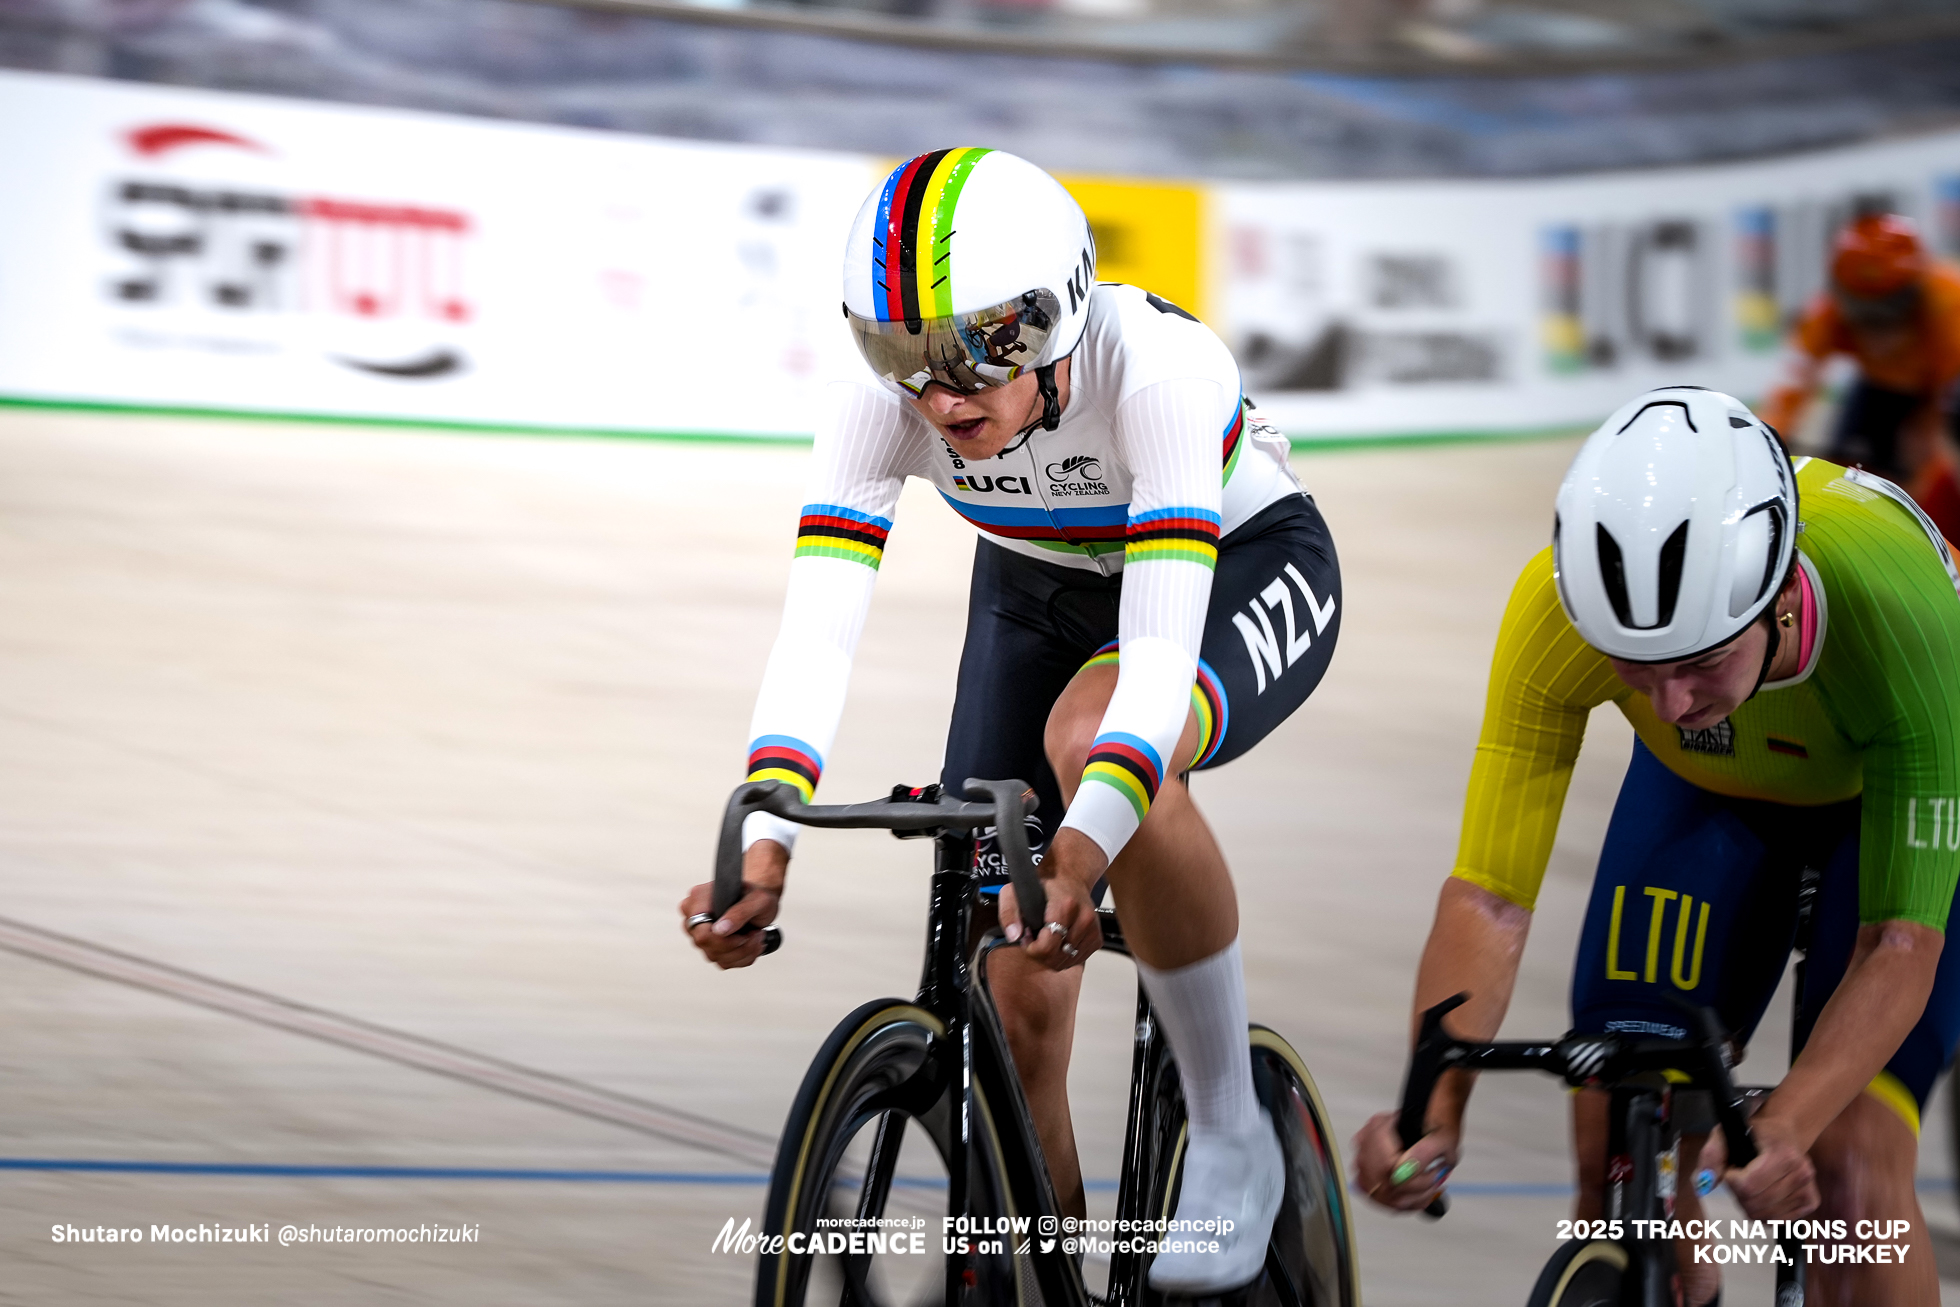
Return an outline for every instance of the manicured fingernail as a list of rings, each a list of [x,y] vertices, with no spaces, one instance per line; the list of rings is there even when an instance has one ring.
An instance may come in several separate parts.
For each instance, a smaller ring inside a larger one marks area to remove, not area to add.
[[[721,936],[725,936],[733,932],[736,927],[734,922],[727,918],[722,918],[714,923],[711,928],[712,933]]]
[[[1407,1159],[1397,1165],[1391,1173],[1390,1179],[1392,1184],[1399,1185],[1405,1183],[1417,1173],[1420,1164],[1413,1159]]]
[[[1705,1168],[1697,1171],[1694,1178],[1694,1183],[1697,1194],[1704,1197],[1710,1194],[1717,1186],[1718,1178],[1714,1170]]]
[[[1011,923],[1005,927],[1004,936],[1009,943],[1018,942],[1022,933],[1021,926],[1017,923]]]

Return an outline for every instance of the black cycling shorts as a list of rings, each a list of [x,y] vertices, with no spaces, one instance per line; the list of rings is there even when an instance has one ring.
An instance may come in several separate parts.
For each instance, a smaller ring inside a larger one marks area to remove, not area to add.
[[[1860,799],[1808,808],[1718,795],[1678,777],[1638,741],[1604,841],[1571,982],[1574,1029],[1686,1038],[1686,1022],[1677,1002],[1714,1006],[1734,1040],[1747,1044],[1781,980],[1797,935],[1799,887],[1806,866],[1819,874],[1803,988],[1797,999],[1795,1034],[1800,1047],[1849,966],[1859,929]],[[1960,1039],[1960,949],[1943,951],[1927,1006],[1870,1089],[1913,1125]]]
[[[1051,709],[1072,678],[1089,660],[1115,651],[1121,578],[1043,562],[1002,548],[982,538],[976,548],[966,636],[941,782],[953,793],[969,778],[1027,780],[1040,798],[1039,810],[1028,819],[1030,845],[1038,855],[1057,831],[1064,809],[1060,788],[1044,754],[1044,733]],[[1216,725],[1198,769],[1219,766],[1251,749],[1303,703],[1325,673],[1340,631],[1340,572],[1331,536],[1312,498],[1301,493],[1273,504],[1221,539],[1200,654],[1197,690]],[[989,837],[980,843],[981,868],[996,886],[1005,878]]]

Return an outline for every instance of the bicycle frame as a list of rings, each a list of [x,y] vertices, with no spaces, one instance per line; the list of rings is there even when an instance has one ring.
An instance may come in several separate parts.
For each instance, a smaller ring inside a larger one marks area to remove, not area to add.
[[[985,960],[995,948],[1009,947],[998,929],[988,930],[970,955],[967,947],[980,894],[973,832],[987,826],[1008,837],[997,839],[1025,916],[1039,921],[1046,903],[1023,834],[1025,788],[1018,782],[968,782],[968,789],[989,791],[992,803],[964,803],[940,798],[933,786],[915,796],[898,786],[888,801],[836,807],[802,806],[793,789],[776,781],[745,785],[732,797],[723,827],[714,908],[717,916],[740,896],[740,828],[748,813],[763,810],[812,826],[884,827],[900,838],[932,838],[935,850],[926,926],[925,959],[915,1002],[944,1023],[945,1037],[936,1039],[919,1074],[921,1110],[949,1094],[957,1094],[954,1144],[948,1157],[948,1219],[1000,1214],[968,1211],[976,1109],[983,1103],[993,1108],[1001,1169],[1018,1213],[1030,1216],[1030,1237],[1039,1237],[1040,1217],[1061,1217],[1047,1165],[987,982]],[[1139,982],[1130,1094],[1117,1218],[1142,1218],[1156,1142],[1148,1135],[1154,1104],[1173,1062]],[[1063,1252],[1058,1229],[1054,1253],[1029,1252],[1044,1299],[1061,1307],[1132,1307],[1143,1299],[1143,1258],[1130,1250],[1112,1254],[1107,1295],[1092,1299],[1074,1258]],[[877,1124],[858,1212],[883,1201],[893,1179],[899,1148],[891,1127],[902,1119],[888,1112]],[[1120,924],[1112,911],[1099,911],[1104,949],[1130,956]],[[966,1257],[951,1255],[946,1266],[945,1301],[957,1302],[969,1269]]]

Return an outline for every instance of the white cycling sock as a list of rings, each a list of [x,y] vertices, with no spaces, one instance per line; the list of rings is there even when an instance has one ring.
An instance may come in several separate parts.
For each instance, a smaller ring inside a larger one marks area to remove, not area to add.
[[[1250,1072],[1247,1007],[1240,950],[1236,938],[1227,948],[1193,964],[1169,970],[1157,970],[1138,960],[1136,966],[1177,1062],[1192,1132],[1242,1136],[1261,1123]]]

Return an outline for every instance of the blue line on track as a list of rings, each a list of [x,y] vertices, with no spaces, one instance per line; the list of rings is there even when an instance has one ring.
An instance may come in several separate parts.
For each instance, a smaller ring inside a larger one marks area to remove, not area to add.
[[[724,1186],[766,1186],[767,1174],[737,1173],[501,1168],[472,1168],[229,1163],[39,1158],[0,1158],[0,1171],[232,1176],[249,1177],[499,1181]],[[1570,1184],[1521,1182],[1460,1182],[1450,1185],[1451,1192],[1465,1197],[1569,1197]],[[894,1184],[906,1188],[944,1189],[944,1179],[897,1177]],[[1950,1178],[1921,1176],[1916,1188],[1929,1191],[1952,1190],[1955,1182]],[[1120,1187],[1117,1180],[1090,1179],[1084,1183],[1089,1191],[1114,1192]]]
[[[502,1181],[533,1181],[569,1183],[766,1186],[769,1177],[762,1173],[734,1173],[497,1168],[468,1168],[185,1162],[40,1158],[0,1158],[0,1171],[26,1171],[262,1177]],[[945,1179],[896,1177],[894,1183],[905,1188],[944,1189]],[[1096,1191],[1116,1191],[1117,1180],[1088,1180],[1084,1187]]]

